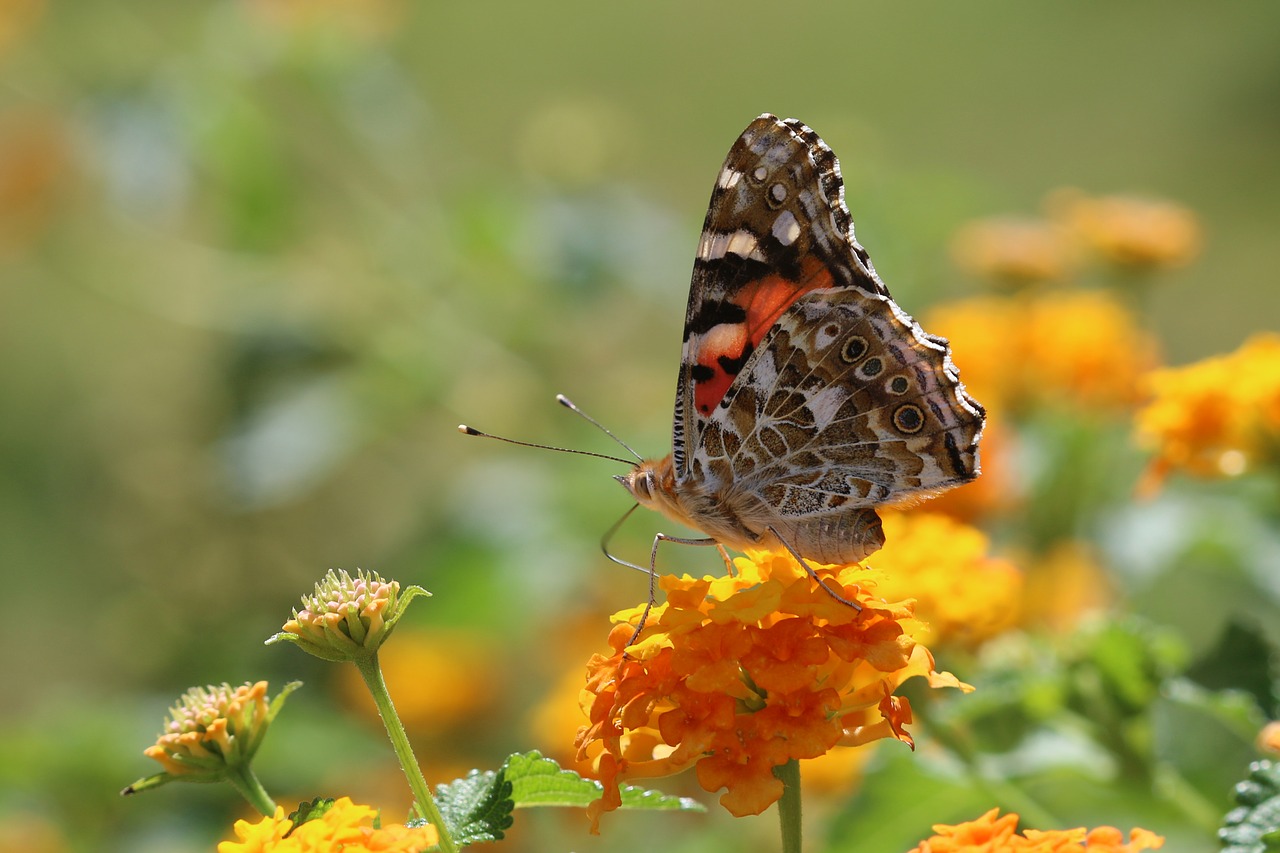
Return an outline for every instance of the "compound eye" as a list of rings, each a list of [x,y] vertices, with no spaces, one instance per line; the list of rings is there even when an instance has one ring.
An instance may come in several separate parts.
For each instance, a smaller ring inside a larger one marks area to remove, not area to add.
[[[634,490],[636,497],[643,500],[647,500],[651,497],[653,484],[652,480],[653,476],[652,472],[645,472],[642,476],[634,477],[632,481]]]

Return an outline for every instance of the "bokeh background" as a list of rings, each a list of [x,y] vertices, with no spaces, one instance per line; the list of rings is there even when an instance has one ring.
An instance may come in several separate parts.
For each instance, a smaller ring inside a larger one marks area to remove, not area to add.
[[[433,782],[548,742],[555,724],[530,712],[603,641],[603,615],[643,596],[643,578],[604,561],[597,539],[628,505],[607,462],[507,447],[457,435],[459,421],[516,438],[614,453],[608,440],[552,402],[562,391],[645,453],[665,454],[689,268],[714,175],[733,138],[761,111],[802,118],[840,155],[858,235],[900,303],[913,314],[981,289],[948,258],[949,240],[966,221],[997,213],[1035,214],[1051,189],[1157,193],[1192,208],[1205,233],[1198,261],[1167,273],[1146,297],[1143,319],[1172,365],[1228,350],[1280,319],[1280,7],[1269,3],[671,3],[420,3],[407,0],[226,0],[196,3],[5,0],[0,7],[0,564],[5,618],[0,621],[0,821],[54,850],[208,850],[242,811],[230,789],[172,787],[126,802],[116,791],[154,769],[142,755],[170,703],[191,684],[303,678],[258,764],[280,798],[351,792],[394,810],[406,801],[380,735],[349,681],[291,649],[261,645],[326,568],[368,568],[436,594],[414,606],[402,702]],[[515,849],[771,849],[773,818],[736,821],[716,810],[706,817],[615,816],[603,839],[588,839],[580,814],[519,816]],[[615,548],[642,560],[657,519],[632,521]],[[704,554],[671,551],[671,566],[705,569]],[[912,801],[916,826],[943,819]],[[665,787],[697,794],[689,779]]]

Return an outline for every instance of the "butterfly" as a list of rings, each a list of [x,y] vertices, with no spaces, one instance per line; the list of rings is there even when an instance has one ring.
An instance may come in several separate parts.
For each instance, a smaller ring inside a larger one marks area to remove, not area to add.
[[[638,503],[705,534],[708,539],[675,541],[734,548],[787,549],[813,574],[806,561],[848,563],[862,560],[885,543],[877,506],[930,495],[972,480],[979,474],[979,446],[986,412],[961,383],[946,339],[928,333],[895,303],[854,234],[837,157],[816,133],[801,122],[765,114],[754,120],[734,143],[716,179],[694,262],[674,409],[672,453],[641,462],[617,478]]]

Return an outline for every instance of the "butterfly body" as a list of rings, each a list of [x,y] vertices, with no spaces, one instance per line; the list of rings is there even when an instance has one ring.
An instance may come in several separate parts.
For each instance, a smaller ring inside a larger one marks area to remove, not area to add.
[[[732,548],[783,546],[802,557],[825,563],[854,562],[877,550],[884,542],[875,506],[933,494],[976,477],[984,410],[964,390],[944,339],[927,333],[892,300],[853,233],[837,159],[817,134],[801,123],[765,114],[756,119],[735,142],[717,178],[695,260],[676,395],[672,454],[660,460],[646,460],[618,479],[639,502]]]

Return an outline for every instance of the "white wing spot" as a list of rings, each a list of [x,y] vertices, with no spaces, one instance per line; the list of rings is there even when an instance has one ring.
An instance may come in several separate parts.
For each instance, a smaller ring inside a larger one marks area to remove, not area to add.
[[[768,175],[768,169],[764,166],[758,166],[753,173],[753,177],[760,182],[764,182]]]
[[[698,258],[704,261],[718,260],[731,253],[743,258],[763,260],[763,255],[759,252],[758,239],[748,230],[740,229],[730,233],[704,232],[699,245]]]
[[[769,192],[774,201],[781,204],[787,197],[788,192],[786,187],[780,183],[775,183],[770,187]]]
[[[775,220],[772,227],[773,236],[784,246],[789,246],[797,240],[801,231],[800,226],[794,215],[789,211],[783,211]]]
[[[726,251],[744,258],[751,257],[757,248],[757,238],[749,231],[741,229],[733,233],[728,242]]]
[[[743,173],[727,166],[723,168],[718,177],[717,184],[720,188],[725,190],[733,188],[743,176]]]

